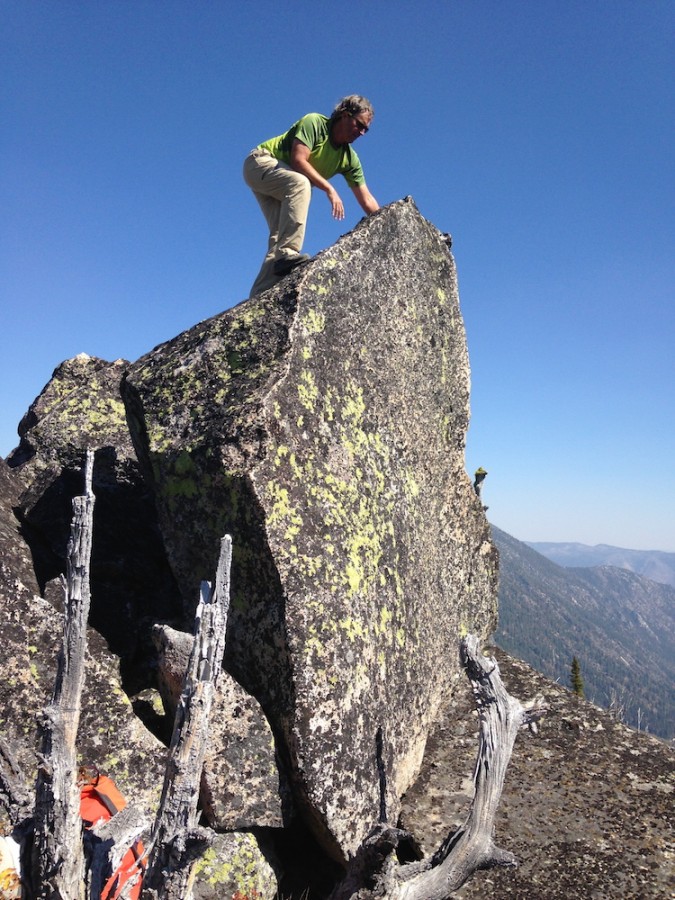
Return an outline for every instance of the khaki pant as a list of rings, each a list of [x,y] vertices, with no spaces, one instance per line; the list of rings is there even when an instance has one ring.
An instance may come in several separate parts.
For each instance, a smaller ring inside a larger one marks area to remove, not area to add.
[[[285,163],[276,159],[266,150],[254,149],[244,161],[243,174],[246,184],[251,188],[267,222],[269,230],[268,249],[259,273],[251,289],[251,297],[278,283],[280,279],[273,271],[274,262],[283,257],[299,253],[302,247],[311,195],[311,184],[308,179]]]

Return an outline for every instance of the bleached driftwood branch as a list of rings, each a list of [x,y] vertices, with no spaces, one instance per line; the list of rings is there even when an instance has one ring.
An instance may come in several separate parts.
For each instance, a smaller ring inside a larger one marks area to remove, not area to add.
[[[148,866],[143,883],[143,900],[190,900],[190,875],[194,862],[209,847],[211,833],[197,826],[197,812],[201,777],[208,739],[208,722],[224,652],[230,593],[231,539],[227,534],[222,540],[219,562],[213,591],[208,583],[202,583],[200,604],[197,611],[194,641],[183,691],[177,708],[162,797],[150,840],[151,847]]]
[[[65,601],[66,610],[63,643],[58,659],[56,680],[51,704],[47,708],[39,725],[41,751],[36,782],[35,823],[32,866],[35,882],[35,896],[40,900],[79,900],[84,897],[84,859],[82,845],[82,823],[79,812],[80,798],[77,782],[76,739],[80,716],[87,637],[87,625],[90,603],[90,568],[94,497],[92,490],[93,452],[89,450],[86,457],[85,474],[85,494],[73,500],[73,517],[68,550]]]
[[[502,682],[496,660],[483,655],[477,638],[470,634],[460,643],[460,657],[473,691],[480,719],[479,749],[474,774],[475,794],[467,820],[459,830],[452,832],[430,859],[399,866],[394,851],[405,833],[385,825],[378,825],[364,843],[344,881],[333,891],[332,900],[448,900],[477,869],[518,865],[512,854],[497,847],[494,842],[494,821],[515,739],[519,728],[527,726],[536,731],[536,721],[547,711],[541,700],[525,706],[508,694]],[[364,888],[367,883],[375,884],[374,888]]]

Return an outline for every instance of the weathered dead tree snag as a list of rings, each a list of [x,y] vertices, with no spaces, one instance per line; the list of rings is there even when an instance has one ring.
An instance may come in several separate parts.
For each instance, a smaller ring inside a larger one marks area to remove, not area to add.
[[[68,549],[65,600],[64,638],[57,665],[57,673],[52,700],[38,726],[41,747],[36,784],[35,820],[32,867],[35,880],[35,896],[40,900],[80,900],[85,897],[84,858],[82,844],[82,823],[79,812],[80,796],[77,781],[76,740],[81,708],[81,696],[84,683],[88,617],[90,604],[90,568],[94,499],[92,490],[93,452],[87,451],[85,470],[85,495],[73,499],[73,518]]]
[[[23,772],[17,762],[14,754],[10,746],[4,738],[0,737],[0,808],[6,810],[10,823],[14,828],[18,826],[28,817],[32,815],[34,800]]]
[[[518,865],[512,854],[497,847],[494,842],[494,821],[517,732],[526,725],[536,732],[536,721],[548,711],[541,697],[526,706],[509,695],[502,682],[496,660],[483,655],[477,638],[469,634],[460,644],[461,661],[472,686],[480,721],[479,748],[474,774],[475,792],[470,811],[463,826],[451,833],[431,858],[400,866],[394,851],[406,833],[386,825],[378,825],[364,842],[344,880],[334,890],[330,900],[448,900],[477,869]]]
[[[41,745],[35,791],[34,840],[25,882],[30,900],[98,900],[106,880],[141,835],[150,830],[148,816],[137,805],[129,805],[105,822],[101,822],[85,833],[86,866],[76,756],[76,742],[84,678],[90,593],[89,574],[94,499],[91,489],[94,454],[88,453],[85,476],[86,493],[73,501],[74,516],[69,539],[63,648],[59,656],[53,698],[40,724]],[[143,897],[153,900],[190,900],[190,879],[193,863],[209,847],[212,833],[196,826],[200,784],[208,733],[208,719],[223,658],[230,596],[231,537],[223,537],[214,587],[204,581],[195,622],[195,639],[177,712],[161,801],[149,839],[149,862],[143,880]],[[29,800],[9,747],[0,744],[0,788],[11,808],[13,824],[29,813]],[[121,888],[120,899],[128,898],[143,870],[139,868]]]
[[[196,826],[201,776],[207,747],[209,717],[224,653],[230,595],[231,537],[227,535],[222,539],[219,561],[213,590],[207,582],[201,584],[201,597],[195,620],[195,637],[182,694],[177,709],[161,801],[151,835],[148,867],[143,882],[142,900],[189,900],[191,893],[191,874],[194,863],[210,845],[211,832]]]
[[[136,842],[141,834],[149,828],[150,816],[136,804],[129,804],[107,821],[102,820],[83,835],[88,869],[87,897],[91,900],[99,900],[104,890],[111,872],[117,872],[127,852]],[[131,876],[121,889],[119,896],[122,900],[129,897],[129,893],[136,884],[137,878]]]

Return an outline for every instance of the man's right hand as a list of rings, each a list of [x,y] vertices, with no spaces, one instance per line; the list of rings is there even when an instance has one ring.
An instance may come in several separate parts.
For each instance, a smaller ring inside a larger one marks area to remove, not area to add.
[[[310,154],[310,149],[300,141],[295,139],[292,146],[290,164],[293,169],[305,175],[309,180],[311,184],[325,192],[331,204],[333,218],[340,220],[344,219],[344,205],[339,195],[333,186],[314,169],[309,160]]]
[[[332,215],[335,220],[343,220],[345,216],[344,205],[337,191],[330,185],[329,186],[326,192],[332,208]]]

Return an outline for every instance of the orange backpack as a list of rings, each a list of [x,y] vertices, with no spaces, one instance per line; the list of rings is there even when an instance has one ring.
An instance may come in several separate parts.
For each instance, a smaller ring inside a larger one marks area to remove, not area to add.
[[[80,814],[85,826],[90,828],[101,820],[107,821],[127,805],[124,798],[109,777],[99,774],[95,767],[80,767]],[[106,883],[101,895],[101,900],[118,900],[124,887],[135,877],[136,880],[128,895],[131,900],[139,900],[142,884],[142,877],[145,866],[143,861],[144,847],[140,841],[136,841],[127,852],[118,866]]]

